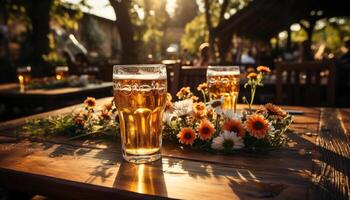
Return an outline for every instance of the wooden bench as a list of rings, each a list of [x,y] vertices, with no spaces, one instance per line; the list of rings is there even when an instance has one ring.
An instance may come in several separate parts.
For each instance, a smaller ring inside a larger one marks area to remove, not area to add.
[[[335,71],[336,73],[335,65],[333,61],[309,61],[311,62],[295,63],[278,63],[276,70],[276,91],[277,103],[282,104],[294,105],[317,106],[335,106]]]

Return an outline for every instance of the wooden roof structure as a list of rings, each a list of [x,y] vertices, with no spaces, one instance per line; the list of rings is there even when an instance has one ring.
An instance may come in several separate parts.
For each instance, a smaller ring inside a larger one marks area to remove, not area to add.
[[[219,25],[214,31],[214,34],[218,37],[228,34],[234,34],[232,33],[250,38],[264,40],[270,39],[280,32],[289,28],[291,24],[299,22],[302,19],[307,19],[311,17],[318,18],[318,19],[339,16],[350,16],[350,11],[346,10],[348,3],[346,0],[254,0],[244,8]]]

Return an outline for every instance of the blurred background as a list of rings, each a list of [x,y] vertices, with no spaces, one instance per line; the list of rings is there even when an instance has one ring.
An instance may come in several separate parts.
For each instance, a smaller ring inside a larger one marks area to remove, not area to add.
[[[311,0],[307,1],[291,0],[97,0],[0,0],[0,115],[2,120],[44,111],[79,102],[87,95],[98,97],[111,96],[111,85],[100,86],[112,80],[112,65],[117,64],[144,63],[162,63],[168,66],[169,91],[173,94],[182,86],[193,86],[206,80],[203,70],[209,65],[239,65],[243,75],[255,69],[251,68],[262,64],[271,67],[273,71],[257,100],[257,104],[270,101],[286,105],[349,107],[350,103],[348,92],[350,88],[349,74],[350,66],[350,19],[346,1],[336,0]],[[57,92],[59,88],[78,88],[85,91],[73,95],[73,90]],[[90,85],[99,85],[92,90],[84,90]]]

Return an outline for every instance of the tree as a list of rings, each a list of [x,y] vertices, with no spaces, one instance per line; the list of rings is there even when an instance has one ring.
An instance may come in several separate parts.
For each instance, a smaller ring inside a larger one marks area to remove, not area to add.
[[[43,65],[44,61],[42,56],[49,53],[50,50],[49,45],[49,40],[48,35],[50,31],[50,11],[52,4],[52,0],[28,0],[26,5],[27,11],[31,21],[32,27],[32,35],[33,53],[33,57],[32,55],[34,65]]]
[[[203,14],[199,14],[201,15],[196,16],[192,21],[186,24],[185,29],[185,33],[183,37],[181,39],[181,44],[182,48],[186,48],[191,54],[195,54],[198,53],[198,48],[204,41],[208,41],[209,34],[206,28],[205,17]]]
[[[191,41],[193,45],[198,45],[200,40],[203,40],[199,43],[209,42],[210,46],[210,52],[215,63],[216,59],[216,55],[219,55],[220,62],[225,62],[227,53],[231,45],[232,35],[230,36],[217,38],[214,34],[214,30],[229,17],[240,9],[250,1],[248,0],[231,1],[227,0],[203,0],[201,1],[196,1],[199,2],[200,11],[199,15],[190,22],[187,23],[205,28],[202,30],[195,28],[187,27],[186,25],[185,32],[185,36],[181,39],[181,44],[186,46],[191,52],[193,49],[197,50],[198,46],[190,47]],[[194,43],[192,41],[199,41]],[[202,32],[206,30],[206,33]]]
[[[121,40],[122,46],[122,51],[121,62],[127,64],[138,62],[138,53],[137,53],[139,48],[137,43],[134,39],[134,27],[131,21],[131,16],[130,18],[129,10],[131,6],[131,0],[109,0],[109,1],[115,12],[116,18],[116,25],[117,25]]]
[[[198,6],[195,0],[177,0],[176,2],[176,6],[175,10],[174,15],[170,20],[170,24],[173,26],[180,27],[185,27],[186,24],[194,19],[198,14]]]

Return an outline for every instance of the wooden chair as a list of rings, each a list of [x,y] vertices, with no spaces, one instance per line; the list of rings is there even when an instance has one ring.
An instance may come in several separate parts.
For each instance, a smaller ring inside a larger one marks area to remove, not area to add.
[[[197,90],[197,86],[202,83],[205,82],[206,82],[206,77],[207,67],[202,67],[186,66],[182,66],[180,71],[179,72],[179,80],[178,87],[177,91],[183,87],[190,87],[193,93],[197,96],[201,97],[201,95]]]
[[[276,91],[277,95],[276,99],[278,104],[287,105],[323,106],[335,106],[335,77],[336,69],[333,61],[308,61],[310,62],[296,63],[276,63]]]
[[[180,62],[177,60],[163,60],[162,63],[163,64],[166,66],[167,72],[167,78],[168,92],[174,97],[175,97],[178,90],[179,84],[179,78],[181,66]]]

